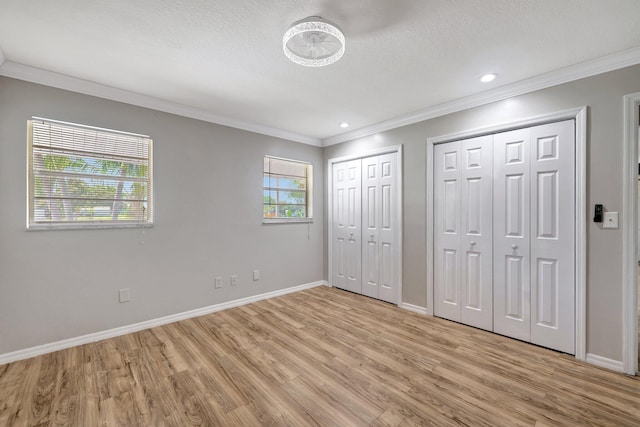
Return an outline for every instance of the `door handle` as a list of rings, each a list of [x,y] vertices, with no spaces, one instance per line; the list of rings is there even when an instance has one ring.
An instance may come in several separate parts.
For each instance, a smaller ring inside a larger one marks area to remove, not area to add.
[[[370,239],[373,240],[374,240],[374,234],[370,234]]]
[[[475,246],[476,244],[476,242],[475,241],[471,241],[470,244],[471,246]]]
[[[511,248],[515,250],[519,249],[518,248],[518,245],[514,244],[510,246],[512,247]]]

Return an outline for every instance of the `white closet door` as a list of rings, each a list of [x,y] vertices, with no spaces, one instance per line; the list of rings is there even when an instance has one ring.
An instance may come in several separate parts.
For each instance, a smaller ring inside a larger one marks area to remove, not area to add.
[[[491,136],[486,136],[442,144],[435,147],[435,235],[436,252],[435,273],[435,315],[485,329],[491,330],[493,325],[492,258],[492,177],[493,161]]]
[[[434,311],[435,315],[569,353],[575,353],[575,122],[571,120],[434,146],[434,278]]]
[[[455,321],[461,321],[460,279],[461,209],[460,210],[461,198],[460,169],[461,162],[460,149],[460,141],[436,145],[434,149],[434,244],[435,248],[434,261],[434,315]]]
[[[575,151],[574,120],[531,127],[530,157],[531,161],[531,290],[531,342],[571,354],[575,354],[575,280],[574,276],[575,254],[574,244],[575,240]]]
[[[378,229],[380,225],[380,184],[379,157],[369,157],[362,159],[362,218],[363,240],[362,255],[363,277],[362,294],[378,299],[380,285],[379,260]]]
[[[337,287],[343,289],[347,289],[346,276],[346,257],[347,243],[346,220],[347,216],[346,211],[346,162],[342,162],[333,164],[332,173],[332,180],[333,184],[331,197],[333,202],[332,209],[333,228],[332,232],[333,240],[331,243],[333,252],[333,271],[332,284]]]
[[[361,159],[351,161],[333,164],[333,243],[333,284],[337,287],[354,292],[361,293],[361,273],[362,269],[361,254]]]
[[[494,276],[494,331],[498,333],[526,341],[530,340],[531,321],[530,316],[530,176],[529,168],[530,142],[530,129],[522,129],[494,135],[494,236],[493,240]]]
[[[399,218],[395,218],[395,207],[399,201],[396,182],[397,167],[396,162],[397,154],[389,154],[362,159],[362,219],[363,247],[362,251],[363,271],[362,294],[393,303],[398,303],[399,273],[400,266],[399,259],[399,249],[397,245],[399,233]]]
[[[380,196],[380,224],[378,228],[379,266],[379,277],[380,285],[378,299],[396,304],[400,302],[401,296],[399,295],[401,271],[401,250],[399,246],[401,239],[401,221],[397,214],[400,209],[396,209],[400,202],[399,184],[401,178],[398,167],[396,152],[379,156],[379,162],[380,178],[379,182]]]
[[[492,231],[493,219],[492,215],[493,171],[492,136],[485,136],[461,141],[460,146],[461,221],[460,270],[462,274],[460,284],[461,322],[476,327],[489,330],[493,328],[493,276],[492,247],[493,235]]]

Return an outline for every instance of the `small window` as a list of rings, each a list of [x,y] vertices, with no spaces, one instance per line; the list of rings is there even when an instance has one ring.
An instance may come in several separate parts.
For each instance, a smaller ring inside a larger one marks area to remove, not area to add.
[[[148,226],[152,224],[152,140],[146,136],[38,118],[28,120],[28,214],[27,229],[80,228],[108,228],[134,226]]]
[[[311,194],[312,172],[312,165],[306,162],[265,156],[264,161],[263,190],[263,222],[310,222],[312,218]]]

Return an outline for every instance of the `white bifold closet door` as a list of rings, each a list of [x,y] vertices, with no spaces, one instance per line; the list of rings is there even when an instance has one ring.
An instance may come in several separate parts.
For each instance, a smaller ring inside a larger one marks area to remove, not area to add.
[[[505,191],[495,191],[494,202],[495,221],[494,226],[494,281],[495,305],[494,328],[496,332],[568,353],[575,354],[575,126],[573,121],[565,121],[494,135],[495,164],[494,172],[495,186]]]
[[[361,230],[361,159],[334,164],[333,169],[333,234],[333,268],[334,272],[333,282],[334,286],[356,293],[362,293]]]
[[[531,291],[530,280],[530,228],[531,220],[530,161],[530,128],[497,134],[493,137],[494,149],[496,154],[494,174],[494,185],[496,189],[493,200],[494,204],[494,297],[496,301],[494,309],[494,331],[501,334],[526,341],[530,341],[531,322],[530,311],[531,306],[530,295]]]
[[[560,122],[434,146],[434,246],[434,311],[435,315],[569,353],[575,352],[575,139],[574,120]]]
[[[397,171],[396,164],[396,153],[362,158],[362,222],[363,244],[362,258],[363,262],[363,277],[362,294],[393,303],[398,303],[397,287],[398,268],[399,270],[397,239],[399,223],[394,207],[399,203],[399,195],[394,185]]]
[[[436,209],[434,213],[435,225],[435,315],[481,328],[491,330],[493,321],[492,276],[492,196],[493,187],[492,174],[493,161],[491,136],[484,136],[435,146],[435,189]]]
[[[396,152],[337,163],[332,166],[332,259],[332,284],[339,288],[393,303],[398,303],[401,260],[401,252],[399,246],[401,230],[397,207],[400,199],[397,183],[399,178]]]

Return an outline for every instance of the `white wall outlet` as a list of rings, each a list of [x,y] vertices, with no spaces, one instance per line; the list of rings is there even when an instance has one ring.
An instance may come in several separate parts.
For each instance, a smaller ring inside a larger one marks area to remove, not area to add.
[[[217,276],[216,278],[215,276],[215,288],[217,289],[222,288],[222,282],[223,278],[221,276]]]
[[[230,285],[232,286],[236,286],[237,284],[237,277],[236,275],[232,275],[231,277],[230,275]]]
[[[129,288],[119,289],[119,302],[122,303],[129,302],[130,300],[130,292]]]
[[[604,217],[603,228],[614,229],[619,229],[618,222],[619,217],[618,212],[605,212]]]
[[[258,270],[253,270],[253,280],[256,281],[260,280],[260,271]]]

